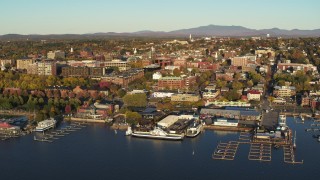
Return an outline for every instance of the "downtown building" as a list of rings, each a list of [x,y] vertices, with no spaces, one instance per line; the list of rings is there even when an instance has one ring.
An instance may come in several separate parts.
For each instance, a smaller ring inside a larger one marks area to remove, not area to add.
[[[61,76],[66,77],[87,77],[92,78],[97,77],[95,78],[100,78],[100,77],[105,75],[105,68],[103,67],[85,67],[87,66],[81,67],[74,67],[68,66],[70,67],[62,67],[62,69]]]
[[[144,71],[145,70],[136,68],[123,72],[122,72],[118,74],[112,74],[101,77],[101,82],[106,82],[115,84],[120,86],[126,88],[130,85],[128,84],[134,81],[143,77],[144,77]]]

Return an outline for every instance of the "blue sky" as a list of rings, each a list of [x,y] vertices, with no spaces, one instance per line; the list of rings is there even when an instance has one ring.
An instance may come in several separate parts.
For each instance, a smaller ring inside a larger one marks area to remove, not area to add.
[[[166,31],[202,26],[211,24],[218,25],[239,25],[250,28],[260,29],[277,27],[284,29],[320,29],[320,0],[156,0],[53,0],[0,0],[0,34],[16,33],[23,34],[52,34],[75,33],[114,32],[131,32],[143,30]]]

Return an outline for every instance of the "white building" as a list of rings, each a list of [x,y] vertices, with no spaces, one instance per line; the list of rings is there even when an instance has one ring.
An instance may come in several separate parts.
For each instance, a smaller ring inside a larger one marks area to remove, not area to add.
[[[151,97],[156,98],[168,98],[166,97],[170,98],[174,93],[166,92],[155,92],[153,93],[152,93]]]
[[[261,95],[261,93],[259,91],[255,90],[250,90],[252,91],[248,91],[247,96],[247,97],[249,101],[252,100],[256,101],[260,101]]]
[[[174,124],[176,122],[180,119],[190,119],[188,120],[194,119],[194,116],[192,115],[179,115],[181,116],[175,115],[170,115],[166,117],[157,123],[157,125],[163,128],[167,128]]]
[[[153,80],[160,80],[158,79],[162,78],[162,74],[159,72],[155,72],[153,75]]]

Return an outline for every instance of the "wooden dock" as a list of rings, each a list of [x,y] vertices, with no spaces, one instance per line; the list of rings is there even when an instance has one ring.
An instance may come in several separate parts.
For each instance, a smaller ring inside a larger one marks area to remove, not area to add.
[[[249,160],[266,161],[271,161],[271,144],[252,143],[251,143],[250,150],[248,157]]]
[[[244,132],[249,132],[253,130],[253,128],[245,127],[232,127],[222,126],[210,125],[206,125],[202,127],[205,129],[212,130],[229,131]]]
[[[296,161],[294,150],[292,145],[286,145],[288,146],[283,146],[284,157],[284,161],[285,163],[294,164],[303,164],[303,160],[301,161]]]
[[[246,144],[251,143],[252,139],[252,133],[246,132],[241,132],[239,136],[239,143],[243,143]]]
[[[48,142],[50,143],[54,141],[54,140],[58,140],[60,137],[64,137],[66,135],[70,134],[70,132],[73,132],[82,129],[84,127],[85,127],[86,123],[73,123],[63,128],[47,132],[48,133],[43,133],[42,135],[34,136],[34,140],[40,142]]]
[[[222,143],[220,142],[217,147],[213,154],[212,153],[212,158],[218,160],[234,160],[235,156],[236,153],[239,145],[239,142],[235,141],[230,141],[227,143]]]

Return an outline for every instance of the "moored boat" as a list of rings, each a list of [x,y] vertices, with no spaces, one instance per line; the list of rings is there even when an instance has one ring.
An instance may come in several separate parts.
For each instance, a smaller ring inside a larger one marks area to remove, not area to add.
[[[35,130],[37,132],[42,132],[55,127],[57,121],[55,119],[51,118],[52,119],[49,119],[39,122]]]
[[[195,137],[201,133],[202,124],[201,123],[197,123],[195,122],[189,126],[186,131],[186,137]]]
[[[169,134],[162,129],[158,127],[155,127],[155,129],[148,132],[136,131],[135,131],[130,134],[134,137],[147,138],[156,139],[173,140],[183,140],[184,136],[184,134]]]

